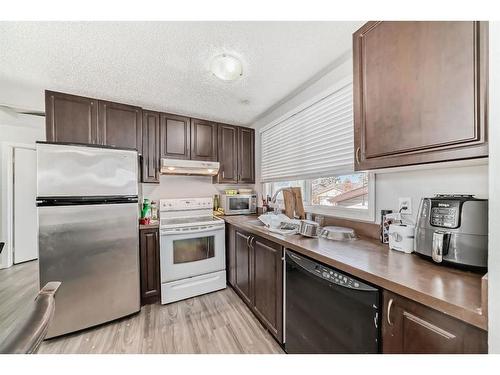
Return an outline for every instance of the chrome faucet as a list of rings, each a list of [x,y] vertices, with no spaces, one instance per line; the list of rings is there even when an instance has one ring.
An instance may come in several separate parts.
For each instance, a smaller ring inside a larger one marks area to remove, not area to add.
[[[273,195],[271,199],[270,205],[273,209],[274,214],[277,214],[281,213],[281,210],[278,203],[276,203],[277,197],[279,193],[286,189],[288,189],[288,187],[284,187],[279,189],[273,194]]]

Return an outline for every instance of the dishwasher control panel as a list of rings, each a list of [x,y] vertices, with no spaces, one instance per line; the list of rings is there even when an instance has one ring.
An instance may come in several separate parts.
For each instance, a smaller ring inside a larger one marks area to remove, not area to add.
[[[353,289],[368,291],[376,290],[376,288],[342,273],[335,269],[327,267],[291,252],[287,250],[287,256],[295,263],[299,266],[323,279],[341,286]]]

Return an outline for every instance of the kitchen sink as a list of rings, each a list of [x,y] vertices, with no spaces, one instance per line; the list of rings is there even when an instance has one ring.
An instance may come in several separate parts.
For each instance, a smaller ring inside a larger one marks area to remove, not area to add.
[[[267,228],[263,222],[259,220],[253,220],[246,222],[246,223],[252,226],[260,227],[264,228]]]
[[[289,235],[296,234],[298,230],[271,228],[265,225],[262,221],[258,220],[252,220],[252,221],[245,222],[251,226],[252,226],[266,230],[272,233],[283,235]]]

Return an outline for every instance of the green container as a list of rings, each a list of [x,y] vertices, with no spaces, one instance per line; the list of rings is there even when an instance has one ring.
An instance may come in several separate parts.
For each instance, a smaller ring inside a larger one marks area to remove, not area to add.
[[[149,199],[144,199],[143,202],[141,213],[141,219],[148,218],[152,217],[151,216],[151,204]]]

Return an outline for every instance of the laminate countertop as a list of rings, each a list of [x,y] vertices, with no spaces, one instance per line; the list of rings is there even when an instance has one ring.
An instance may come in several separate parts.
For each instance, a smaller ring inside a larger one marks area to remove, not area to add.
[[[224,221],[246,231],[278,243],[287,248],[374,284],[382,288],[403,296],[485,330],[487,329],[487,316],[483,311],[482,290],[481,281],[482,275],[437,265],[414,254],[407,254],[391,250],[386,246],[375,240],[364,238],[351,241],[334,241],[321,238],[308,238],[298,235],[289,235],[285,236],[272,233],[264,228],[252,225],[248,222],[256,220],[257,216],[225,216]]]

